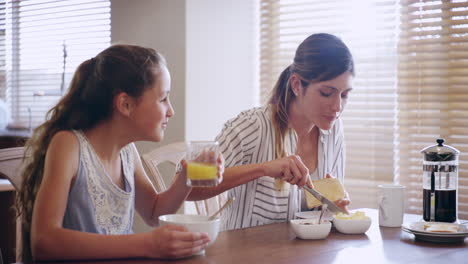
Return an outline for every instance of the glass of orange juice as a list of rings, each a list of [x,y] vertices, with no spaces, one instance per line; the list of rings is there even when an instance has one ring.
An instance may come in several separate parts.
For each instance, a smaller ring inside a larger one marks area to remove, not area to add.
[[[191,141],[188,143],[187,164],[187,185],[194,187],[209,187],[218,185],[219,182],[218,177],[217,159],[219,152],[219,143],[216,141]]]

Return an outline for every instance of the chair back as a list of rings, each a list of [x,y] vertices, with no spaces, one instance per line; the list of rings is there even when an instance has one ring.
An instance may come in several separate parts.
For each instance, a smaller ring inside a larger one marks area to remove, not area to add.
[[[24,152],[24,147],[15,147],[9,148],[0,149],[0,173],[6,177],[13,185],[17,191],[20,189],[22,181],[21,176],[21,165],[23,160]]]
[[[0,149],[0,174],[5,177],[11,182],[17,192],[20,190],[22,182],[21,167],[23,159],[25,147],[13,147],[9,148]],[[21,222],[19,218],[16,218],[16,261],[20,261],[21,245]]]
[[[183,159],[186,153],[187,147],[186,142],[177,142],[175,143],[169,144],[155,149],[148,153],[141,155],[144,167],[153,179],[155,183],[155,187],[158,192],[165,191],[167,188],[162,175],[157,167],[163,162],[167,162],[175,166]],[[209,215],[217,211],[227,199],[223,193],[214,197],[204,200],[194,202],[196,213],[200,215]],[[192,202],[186,201],[186,205],[190,206]]]
[[[175,166],[181,161],[185,154],[186,148],[185,143],[180,142],[170,144],[157,148],[150,152],[145,154],[141,155],[143,163],[145,168],[149,174],[149,176],[153,178],[157,192],[164,192],[167,188],[162,175],[158,168],[161,163],[167,162]]]

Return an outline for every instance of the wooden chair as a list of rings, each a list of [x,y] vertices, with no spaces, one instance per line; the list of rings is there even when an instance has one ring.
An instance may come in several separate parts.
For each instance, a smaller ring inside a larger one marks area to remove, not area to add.
[[[0,149],[0,174],[5,177],[11,182],[14,187],[16,191],[19,191],[22,182],[21,175],[21,166],[23,159],[24,151],[24,147],[14,147],[8,148]],[[20,220],[16,218],[16,261],[20,261],[21,235],[21,227]],[[8,219],[9,224],[14,226],[15,220],[13,219]],[[15,236],[14,231],[11,232],[14,232],[7,235],[11,237]],[[14,247],[15,242],[13,241],[13,245],[10,247]]]
[[[162,175],[157,167],[162,163],[167,162],[175,166],[182,160],[185,155],[187,147],[184,142],[177,142],[157,148],[150,152],[142,155],[143,164],[154,181],[157,192],[161,192],[167,189]],[[185,213],[191,213],[190,208],[194,206],[197,214],[202,215],[209,215],[215,212],[223,205],[227,198],[224,193],[205,200],[192,202],[186,201],[185,204]]]
[[[22,181],[21,179],[20,166],[22,162],[24,153],[24,147],[14,147],[10,148],[0,149],[0,173],[2,174],[12,183],[16,190],[19,190]]]

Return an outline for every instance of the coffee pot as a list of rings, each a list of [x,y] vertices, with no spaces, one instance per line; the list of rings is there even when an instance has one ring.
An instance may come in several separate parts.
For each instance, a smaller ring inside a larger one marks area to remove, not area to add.
[[[445,139],[436,139],[437,144],[425,148],[420,152],[424,155],[423,164],[423,219],[426,221],[451,222],[457,221],[458,193],[458,157],[460,152],[456,149],[450,146],[443,144]]]

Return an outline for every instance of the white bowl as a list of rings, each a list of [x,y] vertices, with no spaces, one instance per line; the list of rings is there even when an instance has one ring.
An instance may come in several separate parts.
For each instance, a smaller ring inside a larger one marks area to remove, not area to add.
[[[295,218],[302,219],[319,219],[321,212],[321,211],[316,210],[318,211],[306,211],[296,212],[295,214]],[[323,215],[323,220],[327,220],[331,222],[333,219],[333,215],[335,214],[327,210]]]
[[[197,215],[172,214],[171,214],[169,215],[163,215],[159,217],[159,222],[161,226],[168,224],[173,224],[182,226],[186,227],[189,231],[196,232],[202,232],[207,233],[210,239],[208,246],[212,244],[216,239],[219,233],[221,220],[217,218],[213,220],[208,220],[209,216]]]
[[[330,232],[331,226],[331,222],[327,221],[323,221],[320,225],[317,219],[296,219],[294,220],[290,220],[290,225],[292,229],[296,236],[302,239],[323,239],[327,237]]]
[[[371,220],[370,218],[366,216],[365,219],[342,219],[336,218],[334,215],[333,222],[333,223],[336,229],[340,232],[346,234],[361,234],[366,232],[369,228],[371,224]]]

